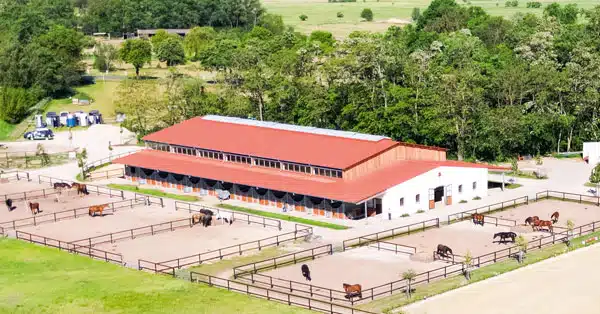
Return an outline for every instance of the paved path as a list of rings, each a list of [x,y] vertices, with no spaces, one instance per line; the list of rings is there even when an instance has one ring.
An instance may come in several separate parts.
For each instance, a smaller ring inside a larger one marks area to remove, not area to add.
[[[600,291],[597,286],[595,279],[600,278],[600,268],[597,263],[600,259],[600,244],[588,247],[511,272],[452,291],[408,306],[403,309],[406,313],[414,314],[455,313],[499,314],[511,313],[515,314],[524,313],[565,314],[563,313],[593,314],[600,313]]]

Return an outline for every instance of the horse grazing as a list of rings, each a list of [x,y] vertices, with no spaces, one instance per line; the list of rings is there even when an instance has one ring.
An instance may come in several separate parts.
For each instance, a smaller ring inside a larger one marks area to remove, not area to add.
[[[13,204],[12,198],[11,200],[10,198],[5,200],[5,203],[7,207],[9,212],[15,209],[16,208],[12,206]]]
[[[528,225],[533,226],[535,222],[535,221],[539,221],[539,217],[537,216],[532,216],[534,217],[529,217],[525,220],[525,224]]]
[[[535,228],[536,226],[538,231],[539,230],[543,228],[541,227],[546,227],[547,230],[548,228],[548,231],[553,232],[553,228],[552,221],[544,220],[538,220],[534,225]]]
[[[30,202],[29,201],[28,205],[33,215],[35,215],[40,212],[39,203],[35,202],[34,203]]]
[[[440,256],[449,258],[453,253],[451,249],[447,246],[442,244],[438,244],[436,253]],[[447,254],[449,253],[450,255]]]
[[[233,214],[229,212],[224,212],[221,211],[217,212],[217,220],[222,220],[225,222],[223,223],[228,223],[230,226],[233,222]]]
[[[73,183],[71,187],[77,189],[77,194],[80,195],[80,194],[89,195],[86,184],[77,183]]]
[[[472,215],[473,223],[477,225],[478,224],[482,226],[484,226],[484,222],[485,216],[482,214],[478,214],[476,213]]]
[[[103,211],[107,206],[108,208],[108,204],[104,204],[102,205],[98,205],[90,206],[89,209],[89,216],[95,217],[97,212],[100,216],[103,216]]]
[[[551,220],[553,224],[556,224],[558,222],[559,218],[559,212],[557,211],[558,212],[554,212],[551,216]]]
[[[70,189],[71,187],[72,186],[67,183],[62,182],[58,182],[53,184],[53,188],[56,190],[57,189]]]
[[[212,216],[213,215],[208,215],[201,213],[197,214],[192,215],[192,224],[194,225],[200,223],[205,227],[207,227],[211,224]]]
[[[309,281],[311,281],[310,271],[308,266],[305,264],[304,263],[301,267],[302,274],[305,279]]]
[[[500,237],[500,241],[497,243],[506,242],[506,239],[510,238],[513,243],[515,242],[515,238],[517,237],[516,233],[512,232],[498,232],[500,233],[495,233],[493,239],[495,239],[498,237]]]
[[[356,284],[352,285],[344,283],[343,282],[343,287],[346,293],[345,298],[350,299],[354,297],[362,298],[362,288],[360,284]]]

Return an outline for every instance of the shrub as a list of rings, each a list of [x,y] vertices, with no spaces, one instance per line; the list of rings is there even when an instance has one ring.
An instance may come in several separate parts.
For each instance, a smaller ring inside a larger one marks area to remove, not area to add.
[[[519,2],[517,1],[519,0],[508,0],[510,1],[506,1],[505,4],[506,7],[518,7]]]
[[[407,213],[405,213],[400,216],[402,217],[407,217],[411,216]]]
[[[337,12],[337,17],[339,18],[343,18],[344,16],[345,15],[341,12]]]
[[[425,211],[421,209],[416,212],[417,213],[425,213]]]
[[[362,10],[360,17],[366,20],[367,21],[372,21],[374,16],[372,10],[368,8],[366,8]]]
[[[300,20],[302,21],[306,21],[308,18],[308,16],[304,14],[301,14],[299,17]]]
[[[534,1],[532,2],[527,2],[527,5],[526,3],[527,8],[541,8],[542,5],[541,2]]]
[[[477,196],[476,196],[472,199],[475,200],[481,200],[481,197]]]
[[[467,200],[460,200],[459,203],[462,204],[467,203]]]
[[[417,22],[418,20],[421,16],[420,8],[415,7],[412,11],[411,18],[413,22]]]

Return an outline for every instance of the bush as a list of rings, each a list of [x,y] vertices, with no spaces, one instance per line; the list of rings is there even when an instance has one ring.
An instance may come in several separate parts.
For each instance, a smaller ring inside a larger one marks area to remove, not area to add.
[[[476,196],[472,199],[475,200],[481,200],[481,197],[477,196]]]
[[[299,16],[299,19],[302,21],[306,21],[308,18],[308,16],[304,14],[303,14]]]
[[[506,1],[505,4],[506,7],[518,7],[519,2],[517,1],[519,0],[508,0],[510,1]]]
[[[417,213],[425,213],[425,211],[421,209],[416,212]]]
[[[361,13],[360,17],[366,20],[367,21],[372,21],[374,16],[372,10],[368,8],[365,8]]]
[[[337,17],[339,18],[343,18],[344,16],[345,15],[341,12],[337,12]]]
[[[400,216],[402,217],[407,217],[411,216],[407,213],[405,213]]]
[[[469,202],[466,200],[460,200],[459,203],[462,204]]]
[[[527,2],[527,5],[526,3],[527,8],[541,8],[542,5],[541,2],[534,1],[532,2]]]

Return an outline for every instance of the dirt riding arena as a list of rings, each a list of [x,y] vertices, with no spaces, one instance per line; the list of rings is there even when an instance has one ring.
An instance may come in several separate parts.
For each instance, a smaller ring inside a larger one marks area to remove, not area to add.
[[[36,181],[27,181],[24,179],[20,180],[12,181],[4,183],[0,183],[0,193],[1,195],[25,192],[33,190],[38,190],[47,188],[51,187],[47,184],[40,184]]]
[[[138,206],[131,208],[124,208],[118,209],[113,213],[106,213],[102,216],[91,217],[87,215],[74,219],[65,220],[57,222],[22,228],[18,230],[38,235],[69,242],[135,228],[181,219],[189,218],[189,215],[182,212],[172,211],[166,210],[162,207],[153,205],[154,206]]]
[[[408,254],[397,254],[393,252],[365,246],[339,253],[335,253],[331,255],[262,273],[268,276],[299,282],[306,282],[301,272],[301,265],[305,264],[309,266],[311,273],[311,285],[343,291],[343,284],[361,284],[364,289],[382,285],[400,279],[403,272],[412,269],[418,273],[445,266],[446,262],[438,261],[429,263],[414,261],[410,259]]]
[[[244,222],[235,222],[231,225],[224,224],[219,220],[213,219],[211,226],[204,227],[199,223],[190,228],[182,228],[152,236],[147,236],[129,240],[112,243],[99,244],[93,247],[106,251],[123,254],[124,261],[137,263],[138,259],[160,262],[215,250],[222,248],[275,236],[288,230],[279,231],[275,228],[264,227],[256,224],[248,224]]]

